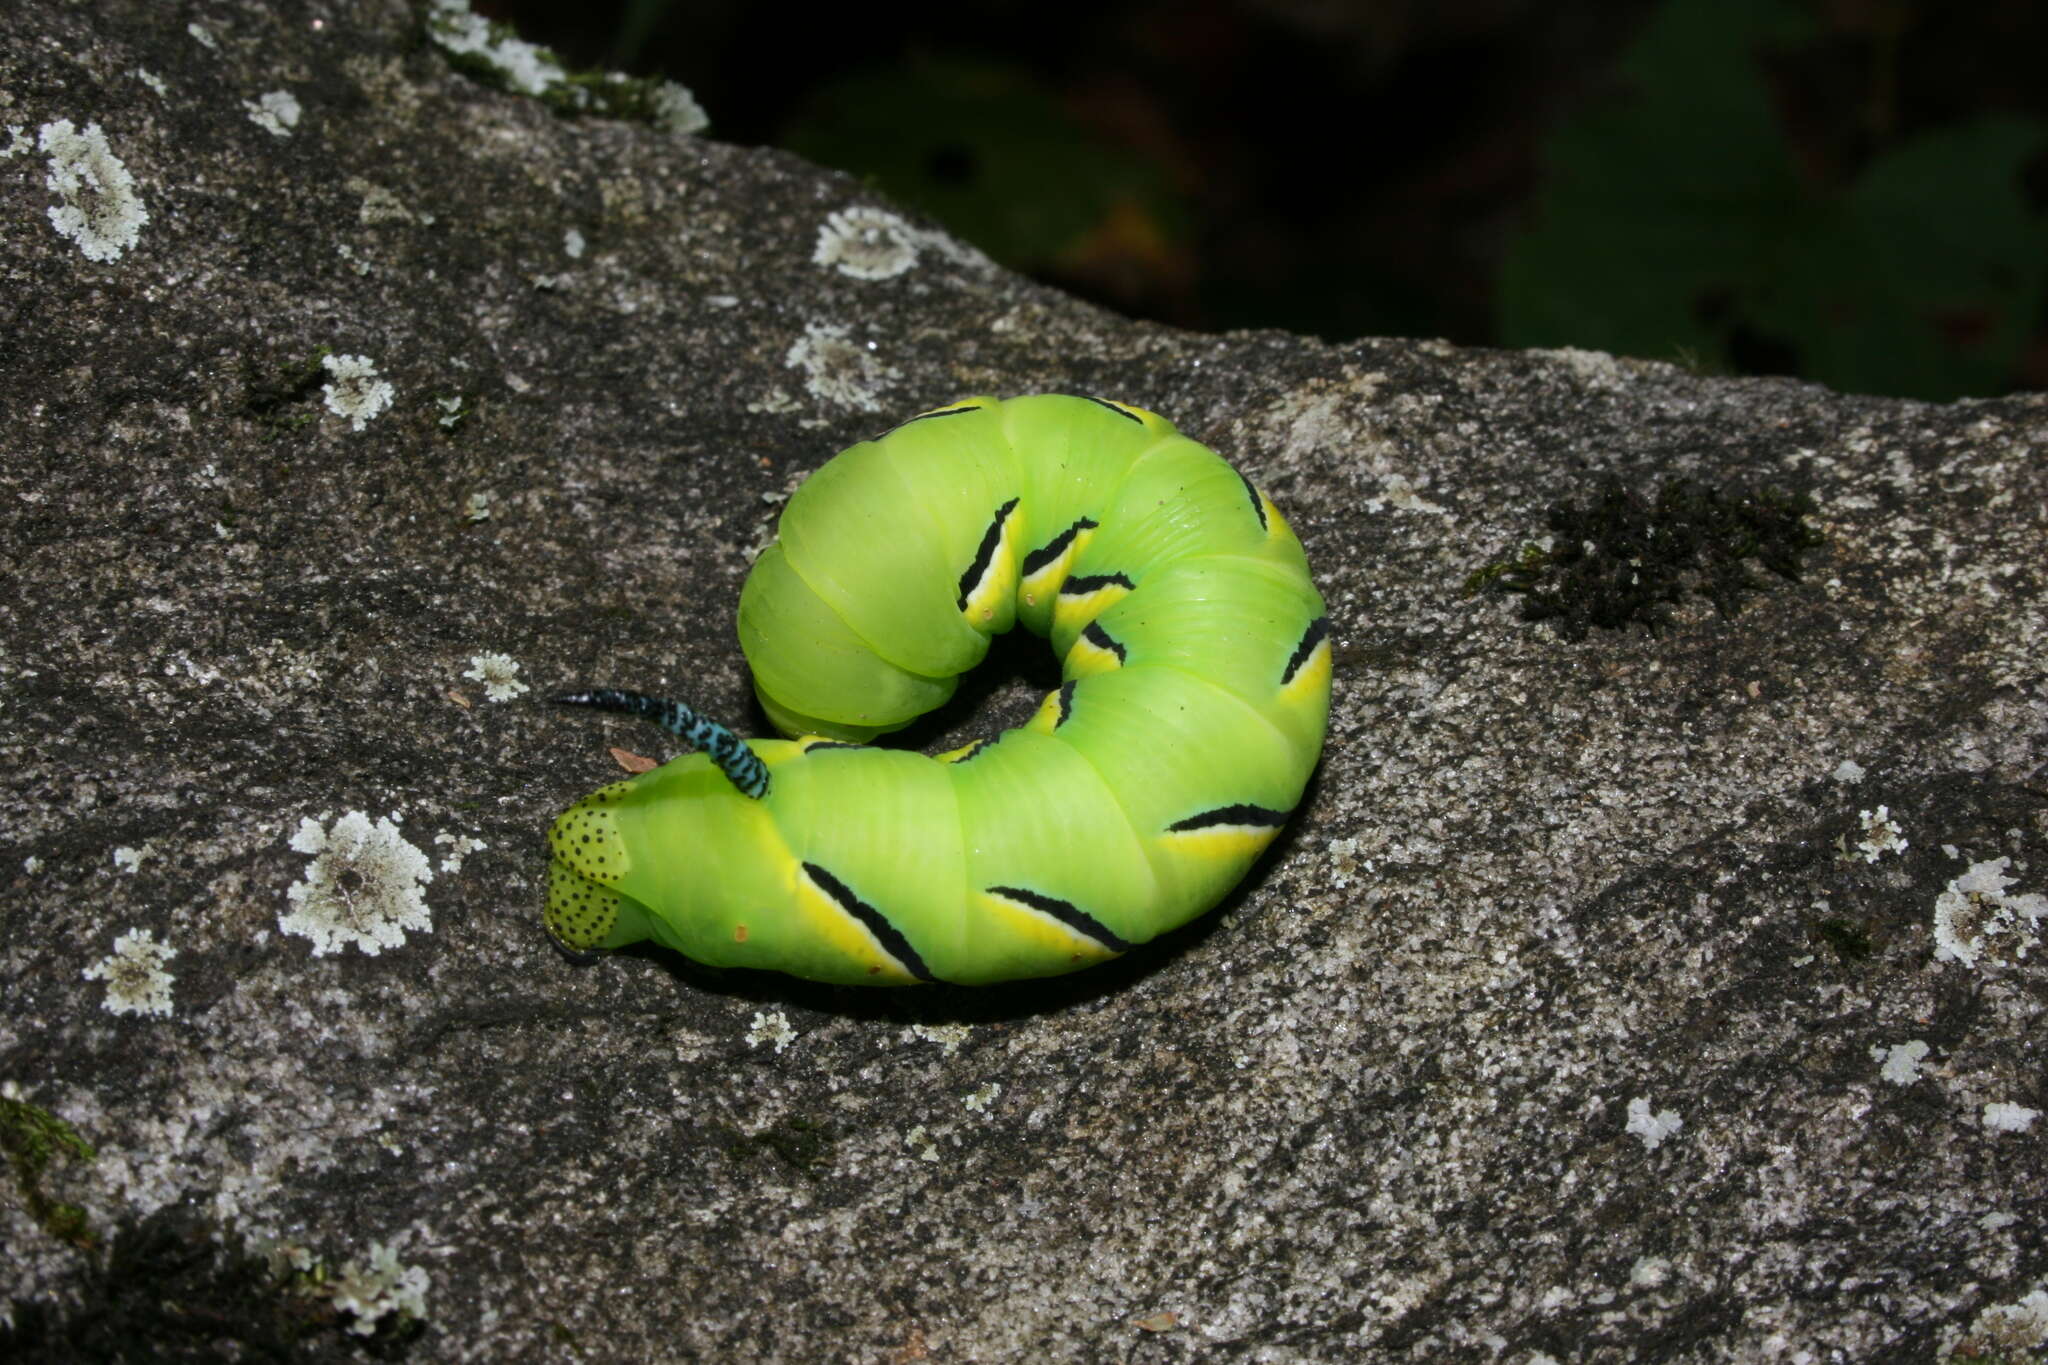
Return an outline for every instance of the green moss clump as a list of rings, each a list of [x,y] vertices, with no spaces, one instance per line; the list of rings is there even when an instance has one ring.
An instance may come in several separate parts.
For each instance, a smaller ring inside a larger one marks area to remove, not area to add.
[[[1809,494],[1770,487],[1724,491],[1688,478],[1669,481],[1647,500],[1609,473],[1588,502],[1552,504],[1545,517],[1553,538],[1548,547],[1528,543],[1513,557],[1484,566],[1465,579],[1463,595],[1492,592],[1519,594],[1523,620],[1551,622],[1564,639],[1581,640],[1591,627],[1617,629],[1637,621],[1653,632],[1669,622],[1670,608],[1690,593],[1706,597],[1722,614],[1733,616],[1762,585],[1747,570],[1749,560],[1788,580],[1800,577],[1800,554],[1822,542],[1821,534],[1803,520],[1816,509]]]
[[[535,97],[560,114],[605,117],[642,122],[667,132],[695,134],[708,126],[708,119],[686,88],[661,77],[639,77],[599,70],[572,70],[552,49],[522,40],[511,26],[476,15],[465,0],[435,0],[429,11],[426,33],[452,66],[479,81],[506,91]]]
[[[84,1209],[49,1198],[41,1189],[41,1177],[53,1159],[59,1155],[90,1162],[96,1159],[96,1152],[71,1125],[42,1108],[19,1099],[0,1097],[0,1150],[6,1151],[18,1188],[31,1216],[49,1235],[86,1247],[93,1241]]]

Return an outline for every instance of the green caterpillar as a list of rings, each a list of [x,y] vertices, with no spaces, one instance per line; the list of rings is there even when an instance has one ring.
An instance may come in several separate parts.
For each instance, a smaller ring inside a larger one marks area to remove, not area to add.
[[[982,983],[1063,973],[1103,960],[1186,922],[1219,901],[1277,834],[1319,759],[1330,699],[1331,655],[1324,607],[1297,539],[1270,500],[1216,454],[1145,410],[1093,398],[974,398],[923,413],[830,459],[793,494],[741,594],[737,626],[763,708],[789,739],[744,741],[680,703],[604,689],[555,699],[645,717],[703,750],[587,796],[553,823],[546,926],[569,949],[613,948],[649,938],[708,965],[770,969],[847,984]],[[942,704],[996,635],[1019,623],[1053,642],[1065,679],[1026,725],[935,758],[865,743]]]

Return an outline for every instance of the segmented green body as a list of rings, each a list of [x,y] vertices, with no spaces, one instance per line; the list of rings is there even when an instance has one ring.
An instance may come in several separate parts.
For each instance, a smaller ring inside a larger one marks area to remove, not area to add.
[[[742,592],[738,629],[763,707],[790,739],[745,742],[767,769],[766,795],[751,798],[702,753],[595,792],[554,825],[548,927],[570,947],[612,947],[651,938],[707,964],[766,968],[841,983],[987,982],[1060,973],[1104,959],[1190,920],[1225,895],[1282,827],[1320,756],[1332,673],[1323,606],[1298,541],[1271,502],[1222,459],[1150,412],[1100,400],[1040,395],[1004,401],[979,397],[925,413],[828,461],[794,493]],[[995,636],[1021,621],[1061,655],[1064,682],[1025,726],[938,758],[865,744],[944,702]]]

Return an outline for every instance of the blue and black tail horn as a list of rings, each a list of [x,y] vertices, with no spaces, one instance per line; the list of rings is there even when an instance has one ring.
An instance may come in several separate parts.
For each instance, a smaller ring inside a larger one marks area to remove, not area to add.
[[[683,702],[623,690],[602,688],[553,696],[551,702],[631,715],[658,725],[688,745],[707,754],[739,792],[758,800],[767,794],[770,778],[766,765],[731,729],[702,715]]]

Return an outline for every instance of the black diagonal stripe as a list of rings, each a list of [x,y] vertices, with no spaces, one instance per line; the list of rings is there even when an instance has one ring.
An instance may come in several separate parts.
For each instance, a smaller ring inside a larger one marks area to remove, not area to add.
[[[931,982],[937,979],[908,940],[879,910],[860,899],[841,881],[819,865],[806,861],[802,866],[807,875],[840,909],[862,923],[883,947],[911,976],[920,981]]]
[[[859,750],[872,748],[877,746],[859,743],[827,740],[817,740],[806,745],[803,751],[807,754],[825,750]]]
[[[1145,425],[1141,418],[1112,402],[1098,397],[1087,396],[1087,401],[1095,403],[1141,426]]]
[[[1283,687],[1291,683],[1299,670],[1303,667],[1318,645],[1326,639],[1328,632],[1327,616],[1319,616],[1307,626],[1301,639],[1292,653],[1284,669],[1281,683]]]
[[[1270,530],[1262,499],[1257,489],[1242,471],[1235,471],[1243,484],[1262,530]]]
[[[1061,596],[1082,596],[1112,586],[1120,586],[1128,590],[1134,589],[1135,585],[1129,577],[1120,572],[1113,573],[1068,577],[1061,589]]]
[[[1169,832],[1190,832],[1225,826],[1248,826],[1278,828],[1285,823],[1287,813],[1251,804],[1232,804],[1200,813],[1169,825]]]
[[[871,439],[879,441],[895,431],[900,430],[915,422],[935,418],[947,417],[982,410],[983,404],[968,404],[949,408],[939,409],[919,414],[890,428],[879,436]]]
[[[960,764],[968,762],[980,755],[990,747],[991,742],[984,739],[976,739],[964,747],[965,751],[949,761],[955,764]]]
[[[1070,902],[1019,887],[994,886],[987,888],[989,893],[1018,903],[1055,919],[1082,936],[1090,939],[1114,953],[1127,951],[1132,945],[1101,922]]]
[[[1082,633],[1082,638],[1098,648],[1114,654],[1121,665],[1127,658],[1125,645],[1110,636],[1097,622],[1091,621]]]
[[[967,609],[969,596],[988,569],[1001,540],[1003,529],[1007,520],[1017,506],[1019,500],[1013,497],[998,509],[986,531],[973,560],[959,581],[958,608],[963,612]]]
[[[1058,714],[1053,727],[1056,730],[1070,718],[1072,711],[1072,705],[1077,682],[1070,681],[1063,684],[1058,691]]]
[[[1022,566],[1023,576],[1029,577],[1060,558],[1081,531],[1096,528],[1099,524],[1090,518],[1082,517],[1041,548],[1027,555]]]

